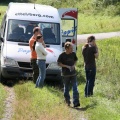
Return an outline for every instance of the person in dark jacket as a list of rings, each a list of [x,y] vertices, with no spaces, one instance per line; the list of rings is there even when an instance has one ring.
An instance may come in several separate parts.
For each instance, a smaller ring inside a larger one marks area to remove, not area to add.
[[[96,71],[96,63],[95,58],[98,58],[99,54],[98,52],[98,48],[95,41],[95,37],[94,36],[90,36],[89,38],[88,36],[87,42],[82,48],[82,53],[84,60],[84,64],[86,76],[86,80],[85,93],[85,97],[89,97],[93,95],[93,90],[95,81]]]
[[[69,107],[71,103],[70,100],[70,96],[69,92],[70,88],[70,84],[72,84],[73,92],[73,101],[74,107],[76,107],[80,106],[79,97],[79,93],[77,87],[77,82],[76,73],[75,66],[78,59],[75,52],[73,52],[73,47],[71,42],[66,42],[65,45],[65,52],[61,53],[59,56],[57,61],[59,66],[63,67],[62,68],[63,81],[64,85],[64,94],[65,100]]]

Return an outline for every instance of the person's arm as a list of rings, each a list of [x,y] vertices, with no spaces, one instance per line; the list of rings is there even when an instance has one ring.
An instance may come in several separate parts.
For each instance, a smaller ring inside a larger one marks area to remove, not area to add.
[[[58,65],[61,67],[65,67],[69,69],[70,69],[70,66],[63,64],[59,62],[58,61]]]
[[[97,59],[99,55],[98,51],[97,53],[94,54],[95,58]]]
[[[29,44],[31,51],[33,50],[33,46],[34,42],[35,41],[31,40],[30,39]]]
[[[46,52],[44,47],[42,45],[39,47],[39,51],[43,53],[42,54],[46,56],[47,54],[47,52]]]
[[[63,64],[62,60],[63,62],[63,53],[59,55],[57,62],[60,67],[65,67],[69,69],[70,69],[70,66]]]
[[[42,46],[43,44],[44,48],[46,48],[46,45],[43,39]]]
[[[99,54],[97,45],[95,43],[95,49],[96,53],[94,55],[96,59],[98,58]]]
[[[76,65],[78,58],[75,52],[74,54],[74,65],[70,68],[74,69]]]

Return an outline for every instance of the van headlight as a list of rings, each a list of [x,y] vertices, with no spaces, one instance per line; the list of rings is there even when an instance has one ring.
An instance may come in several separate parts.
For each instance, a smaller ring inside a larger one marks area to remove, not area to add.
[[[1,64],[7,66],[18,67],[18,63],[13,59],[9,58],[3,58],[3,61],[2,59]]]
[[[50,63],[47,68],[48,69],[60,69],[61,71],[61,67],[57,65],[59,64],[56,62],[52,62],[54,63]]]

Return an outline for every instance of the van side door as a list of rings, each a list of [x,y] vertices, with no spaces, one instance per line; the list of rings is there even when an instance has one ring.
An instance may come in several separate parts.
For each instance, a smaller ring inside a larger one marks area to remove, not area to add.
[[[61,28],[62,37],[62,41],[63,51],[64,49],[64,43],[68,41],[72,42],[73,44],[73,49],[76,53],[77,47],[77,32],[78,24],[77,26],[78,18],[78,9],[76,8],[62,8],[58,9],[60,17],[61,17],[61,26],[62,30]]]

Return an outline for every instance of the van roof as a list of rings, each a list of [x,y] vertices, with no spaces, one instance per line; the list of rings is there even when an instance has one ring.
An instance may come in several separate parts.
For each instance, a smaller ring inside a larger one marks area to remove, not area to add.
[[[38,21],[51,22],[60,23],[60,17],[57,9],[51,6],[47,5],[38,4],[30,3],[15,3],[11,2],[8,7],[7,14],[8,19],[14,19],[25,20],[34,21]]]

